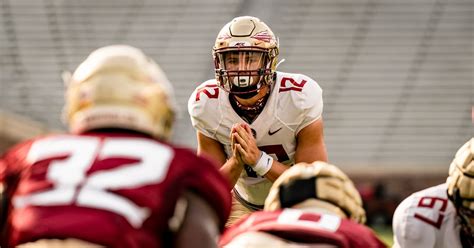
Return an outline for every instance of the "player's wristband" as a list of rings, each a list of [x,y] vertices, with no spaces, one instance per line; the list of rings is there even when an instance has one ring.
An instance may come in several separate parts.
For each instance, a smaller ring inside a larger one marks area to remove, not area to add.
[[[262,150],[260,158],[256,164],[253,168],[253,169],[258,175],[263,176],[271,169],[273,161],[273,158],[264,152]]]

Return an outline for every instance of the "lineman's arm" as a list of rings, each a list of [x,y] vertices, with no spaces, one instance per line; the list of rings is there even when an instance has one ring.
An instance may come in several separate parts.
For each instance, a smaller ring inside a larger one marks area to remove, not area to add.
[[[197,132],[197,137],[198,143],[197,154],[202,156],[203,155],[210,157],[216,161],[221,165],[220,170],[221,174],[229,180],[231,187],[234,187],[244,167],[238,163],[237,159],[233,156],[227,160],[223,146],[217,141],[211,138],[210,138],[198,131]]]
[[[176,234],[174,247],[182,248],[217,247],[217,242],[219,234],[219,220],[217,215],[213,208],[203,199],[194,193],[188,191],[184,195],[184,202],[181,198],[177,204],[183,205],[180,211],[178,206],[174,216],[178,216],[184,212],[184,218],[180,227]]]
[[[0,182],[0,238],[2,233],[3,228],[6,223],[7,216],[8,204],[5,186],[3,182]]]
[[[0,246],[4,245],[6,243],[6,239],[4,236],[5,234],[4,229],[7,223],[8,215],[9,201],[9,197],[7,187],[8,186],[6,177],[7,165],[6,161],[1,158],[3,157],[0,157]]]

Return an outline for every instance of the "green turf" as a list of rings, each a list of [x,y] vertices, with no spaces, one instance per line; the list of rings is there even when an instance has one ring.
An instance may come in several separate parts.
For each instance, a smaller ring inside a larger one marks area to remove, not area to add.
[[[393,243],[393,236],[392,227],[388,226],[375,226],[377,227],[372,227],[372,228],[380,239],[386,244],[390,247],[392,247]]]
[[[373,229],[379,238],[383,241],[390,247],[393,245],[393,234],[392,230],[390,226],[382,226],[378,227],[373,227]]]

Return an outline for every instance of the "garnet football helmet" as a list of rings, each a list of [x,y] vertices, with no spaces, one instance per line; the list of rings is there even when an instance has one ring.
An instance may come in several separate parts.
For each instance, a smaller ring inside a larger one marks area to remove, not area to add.
[[[265,210],[276,210],[282,208],[292,208],[310,210],[321,213],[329,213],[336,214],[344,218],[349,218],[359,223],[364,223],[366,219],[365,212],[362,206],[362,201],[360,195],[350,179],[341,170],[335,166],[321,161],[317,161],[310,164],[306,163],[299,163],[294,165],[286,171],[275,181],[265,202]]]
[[[236,17],[222,28],[218,35],[213,48],[213,55],[215,66],[215,76],[219,86],[226,91],[244,98],[248,98],[256,94],[263,85],[271,85],[274,80],[276,68],[278,51],[278,41],[272,31],[266,24],[255,17],[246,16]]]
[[[80,133],[94,129],[111,128],[117,128],[134,130],[167,140],[170,136],[175,110],[175,103],[172,86],[159,66],[139,49],[124,45],[114,45],[100,48],[90,54],[86,60],[82,62],[66,83],[68,87],[65,96],[64,118],[72,133]]]

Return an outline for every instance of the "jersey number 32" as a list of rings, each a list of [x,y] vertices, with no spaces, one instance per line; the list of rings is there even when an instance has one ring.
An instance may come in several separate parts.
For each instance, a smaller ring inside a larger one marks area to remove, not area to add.
[[[110,211],[125,217],[132,226],[139,228],[150,213],[149,209],[137,205],[128,198],[114,193],[110,190],[130,189],[161,182],[166,176],[174,152],[167,147],[151,140],[132,138],[108,138],[102,139],[95,137],[83,137],[63,136],[36,141],[32,146],[28,155],[28,160],[33,166],[40,161],[50,160],[46,175],[46,180],[53,184],[53,188],[15,197],[12,202],[17,209],[28,205],[43,206],[53,206],[74,204],[78,206],[82,206]],[[127,161],[111,168],[95,169],[88,173],[92,166],[108,159],[123,159]]]

